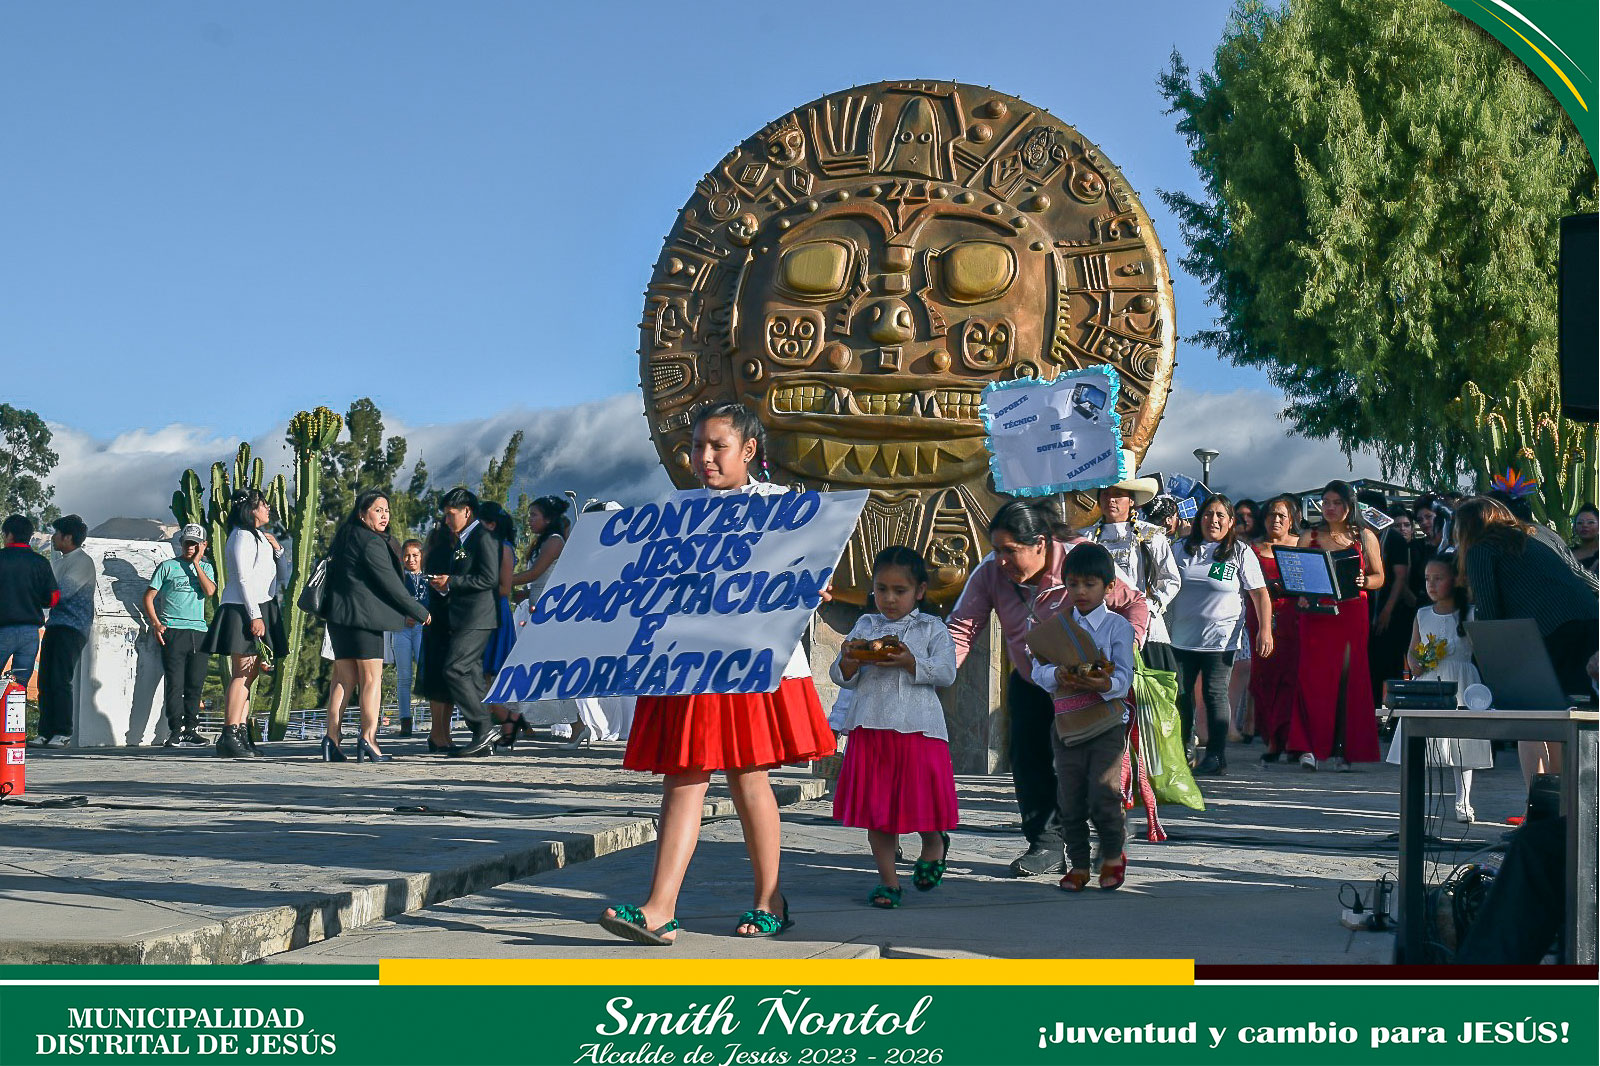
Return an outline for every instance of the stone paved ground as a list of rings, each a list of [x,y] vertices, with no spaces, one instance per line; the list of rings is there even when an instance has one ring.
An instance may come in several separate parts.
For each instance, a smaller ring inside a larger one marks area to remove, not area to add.
[[[310,943],[393,914],[652,840],[656,795],[648,779],[619,771],[620,747],[568,753],[548,743],[486,760],[451,760],[424,754],[424,742],[391,740],[386,748],[401,757],[389,764],[322,764],[309,742],[267,744],[261,761],[225,761],[180,749],[30,750],[27,803],[84,795],[90,804],[76,809],[0,805],[0,962],[238,962]],[[788,802],[820,794],[824,783],[797,769],[783,774],[779,798]],[[707,800],[714,816],[733,810],[724,788]],[[420,806],[440,813],[403,815],[394,808]]]
[[[395,741],[391,765],[322,764],[309,743],[267,744],[270,759],[229,763],[179,750],[30,751],[28,801],[84,795],[91,805],[70,810],[0,805],[0,961],[367,961],[382,957],[609,957],[639,950],[606,938],[591,921],[606,901],[641,899],[648,879],[657,788],[652,779],[620,770],[620,743],[570,753],[539,742],[508,756],[469,762],[426,756],[421,741]],[[904,909],[882,913],[861,903],[876,881],[862,833],[834,825],[818,779],[794,769],[779,774],[785,809],[785,883],[799,924],[777,941],[741,941],[730,936],[734,916],[749,904],[748,863],[724,787],[713,786],[707,825],[684,898],[684,953],[703,956],[964,955],[1015,957],[1192,957],[1204,962],[1384,962],[1390,938],[1341,929],[1336,891],[1345,880],[1362,887],[1396,866],[1398,769],[1380,765],[1341,775],[1256,766],[1252,749],[1235,748],[1231,775],[1207,783],[1208,810],[1162,809],[1172,839],[1161,845],[1142,841],[1143,815],[1134,811],[1129,884],[1119,893],[1066,896],[1048,879],[1014,881],[1003,874],[1020,847],[1008,778],[961,777],[962,827],[955,835],[950,879],[932,895],[908,890]],[[1475,798],[1481,816],[1501,818],[1518,810],[1521,781],[1509,751],[1494,772],[1480,773]],[[1447,795],[1438,802],[1447,858],[1500,836],[1503,824],[1457,825]],[[436,809],[431,815],[394,813],[409,805]]]

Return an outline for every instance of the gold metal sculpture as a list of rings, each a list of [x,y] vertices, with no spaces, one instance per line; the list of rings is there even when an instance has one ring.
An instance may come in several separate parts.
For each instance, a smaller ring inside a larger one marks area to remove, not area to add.
[[[1127,182],[1093,144],[1043,110],[992,90],[950,82],[887,82],[832,94],[789,113],[742,143],[700,181],[668,237],[646,292],[640,374],[653,438],[671,477],[683,488],[696,483],[688,461],[689,421],[698,404],[735,397],[757,411],[769,431],[772,477],[814,488],[871,488],[874,492],[837,572],[835,594],[860,604],[870,587],[870,559],[886,544],[910,544],[930,559],[932,599],[950,603],[985,550],[987,518],[1000,501],[991,485],[978,399],[990,381],[1022,377],[1052,378],[1064,370],[1107,363],[1118,369],[1124,444],[1141,457],[1160,421],[1174,366],[1174,315],[1169,270],[1147,214]]]

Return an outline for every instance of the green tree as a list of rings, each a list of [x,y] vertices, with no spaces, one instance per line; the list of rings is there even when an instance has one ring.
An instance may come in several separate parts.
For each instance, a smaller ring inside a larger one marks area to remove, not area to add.
[[[53,520],[59,513],[52,503],[54,489],[45,482],[60,458],[50,447],[52,432],[35,412],[0,402],[0,507],[5,515],[21,513],[42,521]]]
[[[1303,435],[1376,450],[1386,470],[1448,480],[1467,465],[1470,450],[1462,406],[1452,404],[1470,380],[1495,397],[1520,380],[1537,396],[1548,396],[1555,384],[1558,223],[1561,216],[1595,209],[1596,170],[1570,120],[1528,70],[1492,38],[1435,0],[1291,0],[1282,6],[1251,2],[1236,6],[1210,68],[1195,77],[1177,52],[1159,82],[1205,187],[1201,197],[1163,191],[1190,245],[1182,264],[1207,284],[1219,325],[1192,337],[1239,365],[1262,368],[1289,399],[1284,417]]]
[[[396,536],[420,537],[438,510],[439,490],[431,486],[429,472],[424,461],[419,458],[412,471],[406,488],[402,490],[396,485],[391,501],[391,524]]]
[[[515,465],[520,446],[524,438],[524,431],[518,430],[512,434],[500,459],[490,458],[481,482],[480,499],[484,501],[493,501],[505,506],[509,501],[509,495],[515,475]]]
[[[395,476],[404,463],[408,442],[398,435],[385,438],[382,412],[370,398],[360,398],[350,404],[345,419],[346,436],[320,452],[321,470],[318,489],[320,520],[316,522],[313,558],[324,556],[330,548],[334,531],[353,508],[356,495],[370,488],[388,492],[393,502]],[[291,657],[295,667],[292,704],[300,709],[323,704],[330,665],[321,655],[324,626],[309,618],[303,629],[298,657]],[[294,444],[292,429],[285,437],[292,448]]]
[[[403,465],[407,449],[407,440],[399,436],[385,437],[382,412],[370,398],[361,398],[350,404],[345,420],[348,436],[324,452],[321,485],[322,512],[329,521],[336,524],[348,515],[358,494],[371,488],[393,493],[396,474]],[[326,537],[331,537],[332,527],[327,527],[318,549],[326,549]]]

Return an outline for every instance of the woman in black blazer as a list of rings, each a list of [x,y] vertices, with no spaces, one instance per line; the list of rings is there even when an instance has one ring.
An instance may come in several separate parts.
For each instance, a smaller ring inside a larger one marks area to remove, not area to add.
[[[369,490],[358,495],[353,511],[339,527],[330,550],[325,615],[334,658],[327,710],[327,733],[321,742],[324,761],[345,761],[338,743],[344,708],[355,688],[361,691],[357,762],[364,756],[378,762],[393,759],[376,748],[375,738],[381,695],[384,632],[402,627],[406,615],[425,625],[429,620],[428,610],[406,589],[396,545],[387,532],[390,518],[388,499],[382,492]]]

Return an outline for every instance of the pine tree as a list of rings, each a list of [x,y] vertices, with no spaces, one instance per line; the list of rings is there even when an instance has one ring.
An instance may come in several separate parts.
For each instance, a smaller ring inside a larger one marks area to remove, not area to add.
[[[512,434],[500,459],[490,459],[482,479],[479,496],[482,501],[493,501],[505,506],[509,500],[509,495],[515,475],[515,465],[520,446],[524,438],[524,430],[517,430]]]

